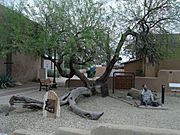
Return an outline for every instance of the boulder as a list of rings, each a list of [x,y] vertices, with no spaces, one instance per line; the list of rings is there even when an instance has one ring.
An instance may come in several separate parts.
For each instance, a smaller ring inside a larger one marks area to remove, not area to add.
[[[140,100],[140,93],[141,91],[137,89],[133,88],[130,88],[132,89],[128,91],[127,96],[131,96],[133,99]]]

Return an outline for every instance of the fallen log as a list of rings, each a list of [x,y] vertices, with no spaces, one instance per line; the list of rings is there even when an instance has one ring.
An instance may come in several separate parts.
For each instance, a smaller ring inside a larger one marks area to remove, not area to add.
[[[19,96],[12,96],[9,101],[9,103],[11,107],[16,104],[22,104],[23,109],[24,108],[36,110],[42,110],[43,108],[43,102],[42,102],[38,100],[27,97],[21,96],[17,95]],[[9,115],[10,110],[5,114]]]
[[[86,118],[92,120],[96,120],[100,118],[104,113],[105,112],[94,112],[81,109],[81,108],[74,104],[70,104],[70,107],[73,112],[78,115],[84,118]]]
[[[84,118],[90,119],[92,120],[96,120],[100,118],[104,113],[105,112],[95,112],[84,110],[80,108],[76,105],[76,102],[80,96],[91,96],[92,94],[91,90],[87,89],[89,88],[83,87],[79,87],[75,89],[74,89],[70,92],[69,92],[65,95],[60,98],[61,102],[60,100],[61,105],[69,104],[71,110],[76,114]]]
[[[20,95],[16,96],[12,96],[9,101],[10,105],[14,105],[16,103],[27,103],[25,104],[34,103],[40,105],[41,105],[43,106],[43,102],[42,102],[38,100],[27,97],[19,96]]]
[[[92,91],[85,87],[79,87],[75,89],[74,89],[66,94],[60,98],[60,102],[61,106],[64,105],[68,104],[71,110],[76,114],[84,118],[90,119],[92,120],[96,120],[100,118],[104,113],[105,112],[94,112],[85,110],[78,107],[76,103],[78,99],[82,96],[88,97],[92,95]],[[21,96],[12,96],[9,101],[10,105],[13,106],[15,104],[19,104],[19,103],[23,104],[23,108],[33,109],[35,110],[39,110],[43,109],[43,107],[44,103],[38,100],[27,97]]]

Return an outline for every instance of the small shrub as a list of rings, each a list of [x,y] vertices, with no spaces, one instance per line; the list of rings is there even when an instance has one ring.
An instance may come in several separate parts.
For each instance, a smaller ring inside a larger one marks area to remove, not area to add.
[[[14,84],[15,82],[10,75],[7,75],[4,74],[0,75],[0,88],[14,87],[16,85]]]

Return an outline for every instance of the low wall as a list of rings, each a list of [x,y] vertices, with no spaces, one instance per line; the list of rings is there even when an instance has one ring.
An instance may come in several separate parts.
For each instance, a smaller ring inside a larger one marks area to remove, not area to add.
[[[79,129],[71,128],[61,127],[58,129],[53,133],[49,134],[50,135],[180,135],[180,131],[178,130],[166,129],[154,128],[144,127],[132,126],[122,125],[104,124],[100,124],[100,125],[90,131],[85,129]],[[17,130],[12,134],[15,135],[42,135],[42,133],[39,133],[33,132],[34,134],[30,134],[33,133],[30,131],[21,130]]]
[[[147,84],[148,88],[152,90],[159,91],[161,91],[162,85],[165,85],[166,87],[166,92],[170,92],[169,83],[173,82],[178,83],[180,83],[180,70],[160,70],[158,74],[158,77],[135,77],[135,88],[138,89],[142,89],[142,85],[145,84]],[[70,79],[70,82],[66,81],[66,86],[75,87],[83,86],[83,84],[80,79]],[[112,83],[113,77],[109,77],[107,81],[108,87],[110,89],[112,89]]]
[[[102,124],[100,125],[96,128],[91,131],[91,135],[180,135],[180,131],[176,130],[166,129],[164,129],[151,128],[145,127],[132,126],[120,125],[104,124]]]
[[[158,77],[135,77],[135,88],[140,89],[142,89],[142,84],[147,84],[148,88],[152,90],[160,91],[163,84],[164,86],[165,84],[166,92],[170,92],[169,83],[173,82],[176,83],[180,83],[180,70],[160,70],[158,74]]]
[[[61,127],[59,128],[55,131],[56,132],[51,135],[91,135],[90,131],[89,130],[81,129],[73,128]]]
[[[13,133],[13,135],[51,135],[47,133],[37,132],[31,130],[19,129],[17,131],[16,129]]]
[[[68,87],[81,87],[85,85],[83,83],[79,78],[75,79],[71,78],[73,79],[67,79],[65,83],[65,86]],[[109,77],[107,81],[108,87],[110,89],[112,89],[112,85],[113,77]],[[95,80],[90,80],[93,81]]]

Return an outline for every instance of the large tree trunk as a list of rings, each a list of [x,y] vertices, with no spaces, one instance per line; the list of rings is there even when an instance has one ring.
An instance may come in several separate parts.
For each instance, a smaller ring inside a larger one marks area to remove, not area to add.
[[[99,119],[103,114],[103,112],[91,112],[84,110],[80,108],[76,105],[76,100],[82,95],[86,96],[90,96],[95,93],[96,93],[95,90],[94,85],[103,85],[107,80],[113,68],[115,63],[119,60],[119,54],[122,47],[128,35],[132,35],[137,34],[128,29],[121,37],[117,47],[114,55],[110,62],[108,63],[105,71],[103,75],[95,81],[95,84],[90,84],[90,82],[84,74],[77,70],[73,67],[74,58],[72,57],[70,60],[70,73],[67,75],[66,76],[63,72],[60,65],[61,64],[60,60],[59,63],[54,61],[55,64],[58,69],[58,70],[63,77],[67,77],[70,78],[74,76],[72,75],[75,75],[80,78],[87,88],[83,87],[80,87],[73,90],[65,95],[61,97],[61,105],[69,104],[69,105],[73,112],[82,117],[90,119],[95,120]]]
[[[100,85],[105,83],[107,80],[111,72],[114,65],[117,61],[114,57],[108,64],[104,73],[102,76],[99,76],[101,77],[96,80],[96,84],[100,84]]]
[[[124,42],[125,42],[128,35],[132,35],[134,36],[137,34],[134,32],[130,29],[129,29],[123,34],[122,35],[119,41],[118,45],[116,49],[113,57],[109,63],[108,64],[104,73],[101,77],[96,80],[96,84],[100,84],[100,85],[105,83],[107,80],[113,68],[115,63],[119,60],[119,56],[120,52],[121,49],[124,44]]]
[[[70,69],[73,70],[75,75],[80,78],[80,79],[84,84],[85,87],[90,88],[91,88],[91,86],[90,82],[86,76],[78,70],[77,70],[73,68],[74,69]]]

